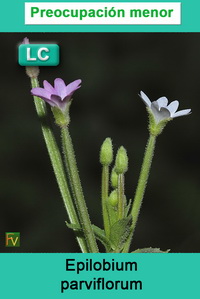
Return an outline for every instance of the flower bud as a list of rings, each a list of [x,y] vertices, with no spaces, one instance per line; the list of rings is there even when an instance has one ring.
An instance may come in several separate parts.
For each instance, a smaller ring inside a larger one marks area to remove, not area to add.
[[[118,175],[113,167],[111,174],[111,184],[114,189],[116,189],[118,185]]]
[[[118,151],[116,157],[115,166],[115,170],[117,174],[121,174],[125,173],[128,169],[128,158],[126,149],[122,146],[118,149]]]
[[[113,153],[112,142],[111,138],[106,138],[101,147],[100,154],[100,163],[105,166],[107,165],[107,166],[111,164],[113,159]]]
[[[26,74],[27,74],[29,78],[37,78],[39,74],[39,67],[37,66],[27,66],[26,69]],[[29,39],[26,37],[25,37],[22,42],[22,44],[30,44]]]
[[[118,203],[118,195],[117,190],[113,190],[110,194],[108,200],[109,204],[114,207],[116,207]]]
[[[26,69],[26,74],[27,74],[29,78],[37,78],[39,75],[39,67],[37,66],[27,66]]]

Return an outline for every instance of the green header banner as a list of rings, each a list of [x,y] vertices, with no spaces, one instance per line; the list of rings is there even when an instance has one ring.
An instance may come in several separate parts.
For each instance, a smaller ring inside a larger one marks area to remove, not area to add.
[[[2,3],[1,6],[0,31],[3,32],[200,32],[199,12],[200,4],[199,0],[165,1],[112,1],[72,1],[51,1],[47,0],[37,1],[10,0]]]

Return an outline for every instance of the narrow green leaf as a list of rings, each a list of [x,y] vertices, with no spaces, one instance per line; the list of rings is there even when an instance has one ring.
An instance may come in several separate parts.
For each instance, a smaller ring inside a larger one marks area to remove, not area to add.
[[[132,252],[133,253],[167,253],[171,250],[169,249],[165,251],[160,250],[160,248],[154,248],[150,247],[148,248],[138,249]]]
[[[129,212],[130,212],[132,203],[132,199],[130,199],[126,207],[125,208],[125,215],[128,216]]]
[[[69,228],[76,231],[83,231],[81,227],[79,226],[81,225],[70,223],[69,224],[66,220],[65,222],[66,224],[68,228]]]
[[[110,243],[108,239],[105,234],[104,230],[98,227],[99,226],[92,225],[92,228],[95,236],[97,240],[98,240],[104,245],[106,249],[110,249],[111,247]],[[75,231],[79,232],[83,232],[83,230],[79,225],[71,223],[68,223],[66,220],[65,222],[66,224],[68,228],[69,228]]]
[[[94,225],[92,225],[92,226],[95,236],[97,239],[98,240],[104,245],[106,249],[110,249],[111,247],[109,239],[106,237],[105,232],[103,229],[101,229],[98,227]]]

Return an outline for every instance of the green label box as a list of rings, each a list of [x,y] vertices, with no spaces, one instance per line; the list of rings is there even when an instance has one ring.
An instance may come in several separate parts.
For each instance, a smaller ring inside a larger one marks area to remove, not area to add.
[[[18,61],[21,66],[57,66],[59,63],[59,57],[60,59],[59,50],[59,46],[56,44],[21,44],[18,49]]]

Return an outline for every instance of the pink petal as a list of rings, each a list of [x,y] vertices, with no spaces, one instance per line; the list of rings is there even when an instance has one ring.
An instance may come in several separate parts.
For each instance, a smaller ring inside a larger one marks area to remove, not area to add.
[[[83,80],[79,79],[77,80],[76,80],[67,85],[65,91],[65,96],[69,96],[73,94],[74,92],[75,91],[81,87],[80,85],[82,81]]]
[[[65,96],[65,90],[66,86],[64,81],[60,78],[56,78],[54,81],[54,87],[56,91],[56,94],[60,96],[62,98],[66,97]]]
[[[44,80],[43,83],[44,89],[51,93],[52,94],[56,94],[56,91],[53,87],[48,81]]]
[[[55,106],[56,106],[62,109],[62,101],[60,96],[56,95],[51,95],[51,101],[54,105]]]
[[[28,38],[26,36],[23,40],[22,44],[29,44],[30,43]]]
[[[32,89],[31,90],[32,95],[37,96],[43,98],[47,98],[45,99],[50,100],[51,94],[51,93],[43,88],[37,87]]]

